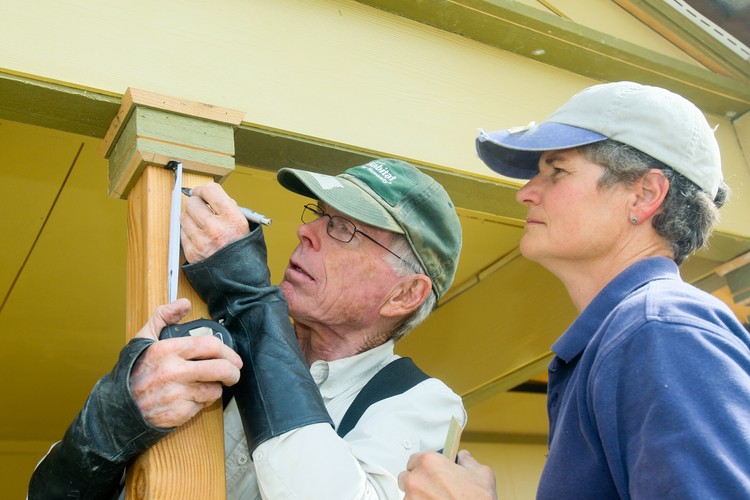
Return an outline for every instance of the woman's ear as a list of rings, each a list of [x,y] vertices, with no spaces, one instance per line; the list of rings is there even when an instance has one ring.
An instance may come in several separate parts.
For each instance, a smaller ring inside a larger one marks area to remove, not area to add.
[[[427,298],[431,292],[432,288],[432,284],[431,280],[428,276],[420,274],[414,274],[402,278],[393,288],[386,299],[380,311],[381,315],[388,317],[400,317],[408,315],[419,307]]]
[[[658,212],[668,192],[669,186],[669,181],[666,177],[661,169],[652,168],[638,181],[634,184],[635,200],[631,209],[630,220],[644,221],[653,215]]]

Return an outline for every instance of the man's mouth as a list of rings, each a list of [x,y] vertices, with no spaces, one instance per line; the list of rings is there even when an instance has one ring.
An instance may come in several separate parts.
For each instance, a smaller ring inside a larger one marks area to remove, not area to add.
[[[295,273],[300,275],[304,278],[311,281],[314,281],[314,278],[310,275],[301,267],[295,263],[290,261],[289,265],[289,269]]]

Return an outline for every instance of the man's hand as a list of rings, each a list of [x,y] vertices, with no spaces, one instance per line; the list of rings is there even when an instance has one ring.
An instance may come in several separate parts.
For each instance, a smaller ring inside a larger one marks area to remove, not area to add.
[[[185,201],[181,219],[181,240],[184,254],[187,261],[193,263],[208,257],[221,248],[249,233],[249,225],[247,220],[239,209],[237,203],[229,197],[222,187],[215,183],[211,182],[203,186],[197,187],[192,190],[192,196]]]
[[[214,336],[188,336],[158,341],[147,348],[136,362],[130,376],[131,391],[140,410],[146,420],[156,427],[168,428],[182,425],[205,407],[210,405],[222,396],[222,385],[231,386],[239,380],[242,363],[240,356]],[[165,326],[179,322],[190,310],[190,302],[184,298],[157,308],[148,322],[136,336],[158,340],[159,333]]]
[[[441,454],[437,453],[418,453],[411,456],[407,465],[407,471],[402,472],[398,478],[399,487],[405,492],[405,500],[444,499],[460,499],[473,500],[488,499],[497,500],[495,474],[490,468],[479,463],[467,451],[463,450],[458,453],[458,464],[453,463]]]

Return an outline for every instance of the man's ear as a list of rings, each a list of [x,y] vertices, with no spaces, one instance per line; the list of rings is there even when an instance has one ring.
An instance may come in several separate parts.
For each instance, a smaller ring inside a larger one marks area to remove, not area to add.
[[[431,280],[428,276],[420,274],[417,274],[404,277],[395,285],[384,302],[380,310],[381,315],[387,317],[400,317],[408,315],[419,307],[427,298],[431,292],[432,288],[432,284]]]
[[[644,221],[653,215],[658,212],[668,192],[669,186],[669,181],[666,177],[661,169],[653,168],[634,184],[634,190],[635,200],[630,210],[629,219],[635,217],[640,221]]]

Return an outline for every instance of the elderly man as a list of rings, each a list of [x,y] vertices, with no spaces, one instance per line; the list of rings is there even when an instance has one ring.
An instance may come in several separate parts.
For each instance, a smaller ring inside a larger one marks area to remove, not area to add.
[[[284,187],[319,201],[304,206],[298,240],[280,287],[270,286],[262,230],[249,226],[235,204],[216,183],[194,189],[182,216],[186,276],[208,303],[213,318],[222,319],[232,333],[241,361],[214,338],[182,338],[153,342],[160,328],[185,316],[189,305],[185,299],[160,308],[150,323],[124,350],[113,372],[101,380],[63,440],[55,446],[37,468],[30,484],[29,498],[48,498],[67,495],[104,499],[116,494],[123,471],[130,459],[219,397],[221,384],[230,385],[232,398],[225,410],[225,441],[228,498],[401,498],[396,478],[413,452],[441,449],[452,416],[466,423],[460,398],[441,382],[422,373],[410,360],[394,355],[394,343],[423,320],[453,281],[461,246],[461,228],[450,198],[439,184],[406,162],[381,158],[334,177],[295,169],[281,169],[277,178]]]

